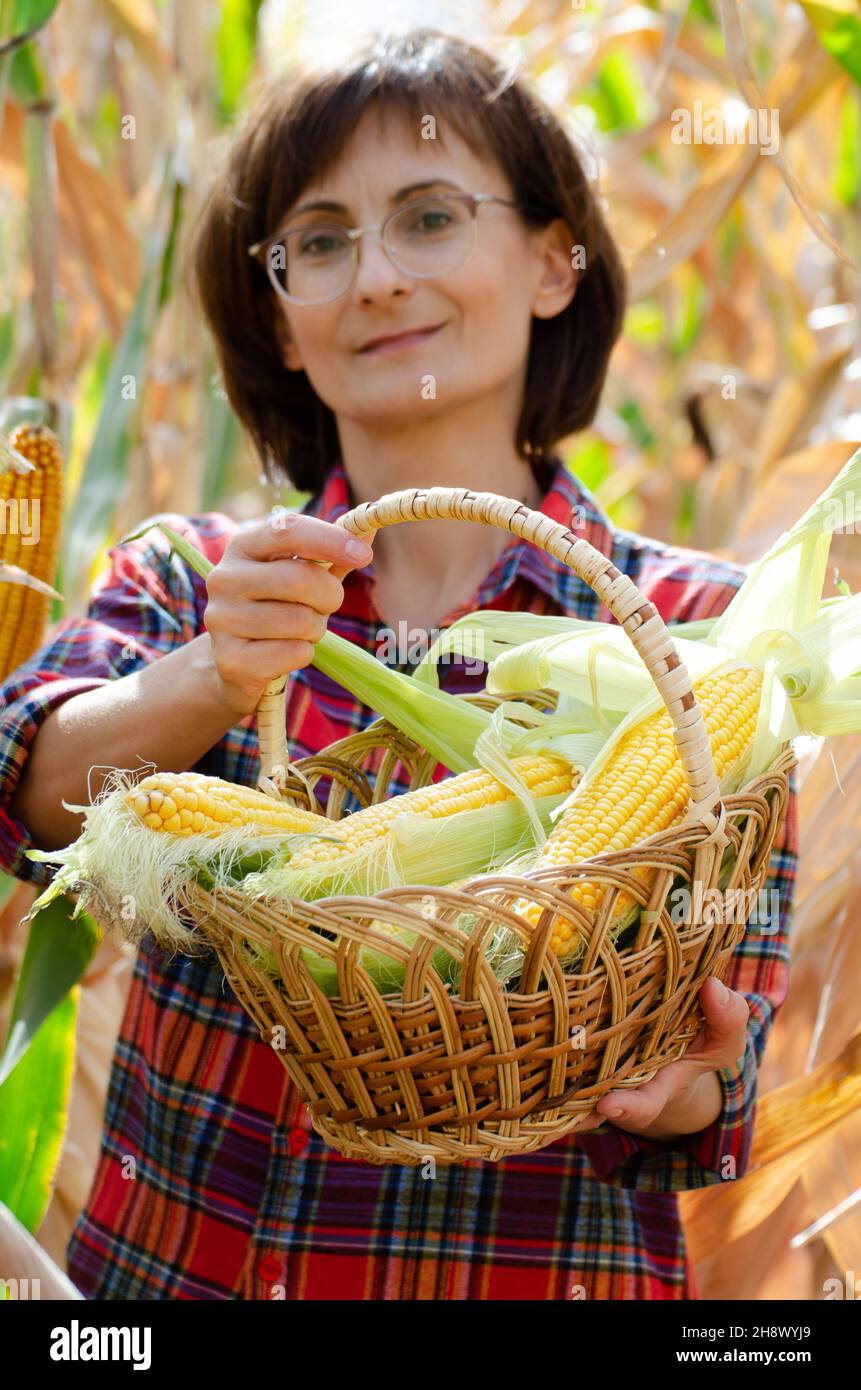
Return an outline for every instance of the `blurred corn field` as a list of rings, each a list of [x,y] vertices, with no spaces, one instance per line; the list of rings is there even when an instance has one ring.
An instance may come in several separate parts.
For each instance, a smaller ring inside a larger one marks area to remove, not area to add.
[[[861,225],[861,9],[850,0],[666,0],[649,3],[503,0],[497,4],[311,5],[271,0],[0,0],[0,432],[23,420],[49,424],[61,438],[67,462],[62,548],[53,618],[79,611],[108,546],[152,512],[222,510],[240,519],[301,498],[265,483],[221,388],[211,345],[190,300],[181,269],[188,235],[230,128],[264,78],[356,27],[388,27],[393,11],[403,23],[440,24],[515,55],[569,127],[600,189],[630,276],[630,304],[594,428],[562,445],[566,460],[619,526],[748,562],[802,512],[861,442],[861,344],[858,305]],[[769,1151],[783,1165],[773,1183],[733,1185],[735,1232],[723,1239],[727,1193],[686,1194],[684,1204],[698,1256],[702,1297],[820,1297],[823,1277],[861,1264],[861,1137],[856,1108],[791,1162]],[[809,755],[804,816],[831,855],[800,883],[795,944],[798,981],[768,1050],[766,1080],[776,1090],[843,1056],[861,1024],[858,1005],[844,993],[854,952],[851,865],[861,823],[858,741],[845,739],[839,795],[829,757]],[[112,1042],[102,1040],[102,1071],[91,1067],[87,1140],[73,1136],[86,1171]],[[848,535],[834,541],[841,579],[861,588],[861,547]],[[74,1208],[60,1171],[52,1247],[58,1259]],[[8,946],[0,986],[15,978],[14,950]],[[23,909],[16,889],[3,919],[8,927]],[[769,1257],[761,1269],[742,1242]]]

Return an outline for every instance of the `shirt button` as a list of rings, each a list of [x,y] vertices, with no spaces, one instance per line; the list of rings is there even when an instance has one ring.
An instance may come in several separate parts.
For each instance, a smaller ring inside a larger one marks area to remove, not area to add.
[[[308,1148],[309,1142],[309,1133],[308,1129],[301,1125],[294,1125],[288,1132],[287,1138],[288,1144],[288,1149],[291,1155],[295,1156],[299,1156]]]
[[[268,1282],[274,1281],[276,1277],[283,1270],[283,1263],[280,1257],[270,1254],[261,1257],[258,1264],[258,1271],[262,1279]]]

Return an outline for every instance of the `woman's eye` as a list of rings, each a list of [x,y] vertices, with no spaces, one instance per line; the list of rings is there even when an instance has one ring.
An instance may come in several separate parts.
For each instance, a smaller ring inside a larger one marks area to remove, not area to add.
[[[451,219],[450,214],[443,210],[435,210],[421,214],[416,223],[418,230],[425,232],[434,232],[442,230],[448,225]]]
[[[338,249],[341,243],[339,238],[327,234],[321,233],[309,237],[301,242],[301,254],[313,257],[329,254]]]

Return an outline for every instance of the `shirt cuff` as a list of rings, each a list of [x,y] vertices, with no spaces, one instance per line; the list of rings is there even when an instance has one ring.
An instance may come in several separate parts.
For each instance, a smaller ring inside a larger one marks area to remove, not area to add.
[[[14,762],[14,768],[3,781],[3,798],[0,804],[0,870],[18,879],[47,887],[60,865],[37,862],[26,858],[26,850],[37,848],[29,829],[24,823],[10,815],[9,806],[19,783],[32,743],[47,716],[68,699],[85,691],[97,688],[108,683],[105,678],[77,677],[50,681],[26,693],[26,717],[20,719],[9,739],[15,743],[14,751],[2,747],[2,761]]]
[[[721,1111],[712,1124],[698,1132],[662,1140],[646,1138],[615,1127],[611,1123],[576,1137],[598,1180],[611,1186],[653,1192],[689,1190],[743,1177],[749,1164],[756,1101],[757,1067],[752,1037],[748,1034],[744,1055],[739,1061],[717,1072],[723,1098]]]

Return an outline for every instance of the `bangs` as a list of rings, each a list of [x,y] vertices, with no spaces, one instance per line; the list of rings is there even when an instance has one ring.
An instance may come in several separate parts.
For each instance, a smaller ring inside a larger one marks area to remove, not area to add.
[[[277,229],[281,220],[308,187],[325,178],[342,157],[364,116],[375,112],[382,142],[387,129],[398,123],[413,133],[417,151],[432,140],[445,147],[445,129],[451,128],[475,154],[499,164],[517,195],[518,165],[510,139],[505,140],[495,104],[517,78],[509,69],[502,84],[483,81],[471,65],[434,63],[433,52],[400,50],[393,54],[382,47],[377,54],[351,70],[335,69],[324,75],[317,69],[302,82],[290,107],[273,118],[266,156],[270,160],[271,176],[257,205],[258,217],[255,240],[260,242]],[[243,202],[253,208],[258,187],[253,164],[246,167],[250,184],[237,191]],[[271,97],[276,107],[283,106],[283,94],[277,86]],[[554,216],[548,207],[545,221]]]

